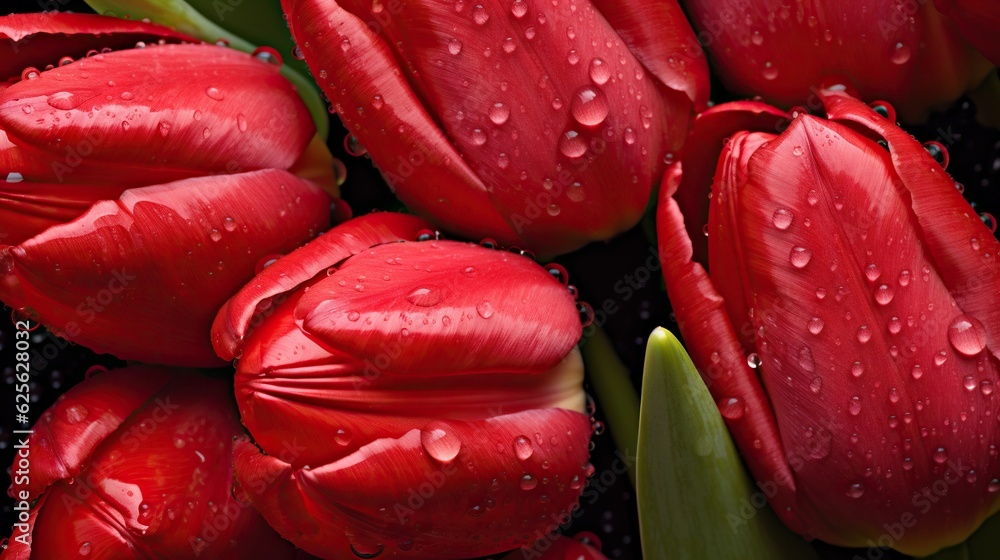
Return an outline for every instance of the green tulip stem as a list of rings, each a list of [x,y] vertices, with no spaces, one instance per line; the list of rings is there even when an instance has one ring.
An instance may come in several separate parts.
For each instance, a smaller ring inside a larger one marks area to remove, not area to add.
[[[611,342],[603,330],[595,326],[592,334],[580,346],[586,365],[586,371],[595,391],[612,436],[619,450],[627,457],[633,457],[637,450],[639,418],[639,399],[637,391],[631,381],[629,372],[616,353]],[[629,478],[635,486],[635,463],[629,460]]]
[[[85,0],[97,13],[117,17],[147,18],[152,22],[169,27],[207,42],[215,42],[222,39],[228,41],[230,47],[250,54],[258,47],[213,22],[183,0],[162,0],[137,2],[133,0]],[[325,141],[329,133],[329,121],[328,110],[312,80],[296,71],[286,64],[281,67],[281,74],[292,83],[313,117],[318,133]]]

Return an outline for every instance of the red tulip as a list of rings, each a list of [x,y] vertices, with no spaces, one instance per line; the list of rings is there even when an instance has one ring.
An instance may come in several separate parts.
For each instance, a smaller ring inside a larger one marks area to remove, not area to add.
[[[42,415],[23,447],[28,467],[15,460],[11,493],[18,508],[32,504],[28,524],[22,514],[1,560],[73,558],[114,559],[149,558],[237,560],[247,558],[294,559],[294,548],[269,528],[257,512],[245,502],[246,489],[234,488],[231,460],[233,441],[241,432],[238,417],[229,402],[229,383],[189,372],[144,366],[134,366],[99,374],[76,386]]]
[[[213,313],[254,274],[257,261],[268,254],[287,252],[327,227],[330,215],[329,198],[318,185],[332,185],[330,158],[317,140],[308,111],[276,67],[236,51],[210,45],[156,44],[183,38],[172,31],[151,25],[95,16],[51,13],[0,17],[0,36],[9,37],[14,59],[3,59],[19,78],[27,65],[59,64],[51,69],[26,68],[22,79],[0,90],[0,168],[8,175],[0,189],[0,300],[72,341],[126,359],[194,366],[220,365],[208,337]],[[135,45],[139,39],[148,47],[100,53],[96,51]],[[61,60],[55,54],[82,54],[91,48],[91,57]]]
[[[428,224],[412,216],[382,212],[349,221],[269,266],[221,309],[213,329],[214,344],[224,359],[237,358],[236,395],[244,423],[264,453],[247,440],[236,445],[235,459],[238,481],[248,489],[273,481],[269,491],[251,494],[252,502],[278,532],[309,553],[329,559],[382,554],[399,558],[470,558],[503,551],[534,541],[574,505],[592,468],[587,462],[591,420],[583,413],[582,362],[576,347],[582,327],[572,295],[544,269],[523,256],[452,241],[413,241]]]
[[[699,45],[675,0],[639,3],[592,0],[543,5],[522,0],[467,2],[403,2],[396,0],[283,0],[292,32],[314,75],[352,135],[361,142],[403,203],[452,232],[476,239],[488,237],[548,255],[570,251],[594,240],[604,240],[638,223],[663,167],[664,154],[679,149],[693,109],[706,106],[709,74]]]
[[[996,394],[1000,327],[998,243],[929,152],[893,122],[892,109],[881,103],[878,112],[840,91],[819,92],[829,118],[799,115],[789,124],[777,110],[755,103],[724,104],[701,116],[679,164],[669,171],[659,208],[658,227],[667,288],[689,350],[751,470],[776,513],[796,532],[842,546],[880,546],[922,556],[964,540],[986,517],[1000,509],[1000,395]],[[719,153],[708,216],[708,273],[691,258],[697,253],[685,230],[685,218],[700,230],[710,174]]]
[[[728,89],[742,95],[762,96],[765,101],[786,107],[817,103],[815,88],[830,80],[854,84],[866,100],[884,99],[894,104],[901,118],[908,121],[924,119],[930,109],[951,102],[980,83],[992,70],[991,65],[964,40],[957,29],[936,11],[932,2],[924,0],[809,0],[792,4],[784,0],[685,0],[684,5],[699,33],[699,38],[714,60],[714,69]]]
[[[1000,26],[1000,13],[995,2],[991,0],[935,0],[934,4],[937,10],[952,20],[968,41],[972,44],[995,65],[1000,64],[1000,38],[996,33]]]

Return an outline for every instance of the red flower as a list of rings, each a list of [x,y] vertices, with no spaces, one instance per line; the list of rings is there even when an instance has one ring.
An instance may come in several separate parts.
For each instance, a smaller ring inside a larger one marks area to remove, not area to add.
[[[659,210],[658,227],[667,288],[688,347],[749,466],[779,516],[796,532],[842,546],[889,546],[919,557],[964,540],[1000,503],[1000,442],[997,352],[1000,329],[998,243],[929,152],[937,153],[946,167],[947,155],[938,144],[925,148],[893,124],[892,109],[881,103],[876,111],[840,91],[820,91],[829,119],[800,114],[789,123],[779,111],[754,103],[727,103],[701,116],[679,164],[669,172]],[[707,218],[709,276],[691,257],[698,253],[684,228],[703,224],[709,173],[720,151]]]
[[[594,535],[589,533],[581,533],[571,538],[562,535],[554,534],[552,539],[546,538],[537,541],[532,548],[513,552],[504,557],[505,560],[523,560],[527,559],[546,560],[608,560],[601,552],[601,545]]]
[[[693,108],[704,108],[708,95],[708,73],[701,49],[675,0],[635,3],[592,0],[543,5],[526,1],[436,2],[284,0],[293,34],[317,81],[352,134],[363,144],[403,203],[453,232],[476,239],[490,237],[548,255],[570,251],[594,240],[606,239],[637,224],[662,169],[664,154],[679,149]]]
[[[731,92],[749,96],[762,96],[765,101],[786,107],[818,103],[814,90],[830,80],[853,84],[865,100],[885,99],[894,104],[903,120],[922,120],[931,108],[949,103],[981,83],[993,69],[989,63],[969,46],[955,27],[935,10],[934,3],[925,0],[904,2],[885,0],[809,0],[793,3],[782,0],[687,0],[683,3],[713,60],[716,73]]]
[[[275,67],[235,51],[210,45],[160,44],[184,39],[173,31],[147,24],[97,16],[49,13],[0,17],[0,33],[14,58],[3,58],[12,83],[0,91],[0,168],[9,173],[0,187],[0,300],[76,343],[129,360],[203,366],[220,364],[208,343],[210,323],[219,306],[254,274],[256,262],[267,254],[288,252],[329,224],[329,198],[318,185],[333,188],[329,155],[317,139],[308,111]],[[127,45],[146,47],[109,51]]]
[[[452,241],[413,241],[428,224],[412,216],[382,212],[347,222],[269,266],[221,309],[213,329],[214,344],[224,359],[238,358],[236,392],[243,420],[262,451],[248,441],[237,444],[235,458],[238,481],[247,488],[272,480],[269,491],[251,495],[254,504],[281,534],[311,554],[330,559],[390,552],[394,557],[447,559],[482,556],[528,544],[574,506],[593,467],[587,463],[591,421],[583,412],[582,361],[575,347],[582,331],[578,312],[566,287],[535,263],[519,255]]]
[[[102,373],[76,386],[47,411],[27,439],[30,465],[23,476],[18,476],[19,464],[16,460],[10,494],[18,505],[32,503],[28,528],[17,525],[1,560],[26,560],[30,558],[146,558],[152,555],[171,559],[232,560],[252,557],[294,559],[294,547],[281,539],[247,503],[248,490],[235,487],[231,462],[234,437],[242,433],[235,410],[229,404],[229,386],[224,380],[207,378],[192,372],[137,366]]]

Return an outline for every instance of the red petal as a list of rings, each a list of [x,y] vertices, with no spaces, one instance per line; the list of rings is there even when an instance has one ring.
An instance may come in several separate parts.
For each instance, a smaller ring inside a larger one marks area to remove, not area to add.
[[[0,150],[0,163],[30,180],[44,182],[105,183],[111,169],[116,183],[136,186],[153,184],[213,173],[233,173],[270,168],[287,169],[296,161],[314,134],[314,126],[307,110],[289,82],[279,75],[278,68],[231,49],[205,45],[166,45],[99,55],[44,72],[34,80],[24,80],[0,92],[0,126],[13,144],[47,153],[50,164],[38,169],[19,170],[17,157],[9,158]]]
[[[23,531],[19,528],[15,528],[13,533],[10,539],[5,539],[5,546],[0,552],[0,560],[30,560],[31,556],[31,535],[33,531],[38,512],[43,506],[46,500],[46,496],[42,495],[30,508],[29,517],[27,521],[28,527],[27,531]]]
[[[954,27],[946,23],[930,2],[918,2],[903,9],[895,2],[842,1],[812,0],[793,7],[783,0],[763,0],[748,7],[745,0],[688,0],[684,5],[713,57],[714,69],[728,89],[742,95],[762,95],[766,101],[787,107],[815,102],[814,88],[833,75],[855,85],[864,99],[885,99],[894,104],[902,120],[923,120],[931,107],[952,102],[964,92],[979,84],[992,69],[987,61],[970,49]]]
[[[805,525],[795,504],[795,482],[784,452],[771,407],[757,377],[747,364],[747,360],[725,308],[725,303],[702,266],[692,261],[692,245],[685,231],[684,219],[675,201],[666,189],[661,194],[657,212],[657,226],[660,256],[667,290],[688,350],[713,396],[721,405],[742,410],[743,414],[729,414],[726,423],[753,475],[760,482],[788,481],[786,485],[778,483],[769,500],[776,514],[793,530],[804,534]]]
[[[752,314],[750,304],[751,292],[743,248],[743,239],[736,220],[739,215],[741,188],[746,181],[746,166],[749,159],[762,144],[774,138],[773,134],[740,132],[734,135],[724,147],[713,187],[713,198],[707,227],[709,246],[709,268],[713,277],[720,280],[714,283],[723,297],[728,314],[744,350],[748,354],[754,350],[754,327],[751,323]]]
[[[780,132],[789,118],[788,114],[766,104],[752,101],[738,101],[715,106],[699,114],[684,145],[679,160],[671,166],[664,178],[663,185],[668,194],[673,196],[686,218],[688,235],[693,245],[694,261],[707,263],[707,242],[702,229],[709,220],[709,196],[714,172],[725,142],[734,134],[740,131]],[[669,181],[670,176],[679,174],[679,180]]]
[[[244,488],[256,484],[262,491],[250,494],[254,504],[277,530],[310,553],[328,559],[345,557],[352,545],[360,552],[390,551],[397,558],[467,558],[495,553],[534,541],[562,523],[581,492],[590,468],[586,461],[591,422],[583,414],[557,409],[531,411],[472,422],[435,422],[397,438],[374,441],[348,457],[334,463],[301,470],[292,469],[282,458],[261,455],[250,443],[238,443],[235,460],[238,479]],[[532,453],[528,454],[515,455],[515,441],[520,437],[528,438]]]
[[[555,539],[543,538],[536,542],[530,547],[513,552],[504,557],[504,560],[523,560],[527,558],[536,558],[540,560],[607,560],[605,556],[598,550],[579,540],[579,535],[575,538],[556,534]]]
[[[263,302],[290,292],[328,268],[333,267],[348,257],[380,244],[416,239],[419,231],[429,228],[429,224],[413,216],[395,213],[376,213],[357,218],[340,225],[268,266],[245,286],[220,309],[214,323],[212,339],[217,352],[224,360],[232,360],[239,352],[240,344],[250,329],[254,315]]]
[[[862,103],[837,92],[824,92],[823,99],[831,118],[839,121],[857,123],[875,132],[888,142],[894,171],[909,194],[911,211],[916,215],[918,224],[935,269],[962,311],[981,321],[987,334],[987,346],[996,358],[1000,358],[1000,306],[995,305],[1000,289],[1000,269],[997,264],[997,257],[1000,253],[1000,244],[954,186],[954,181],[909,134],[881,118]]]
[[[934,532],[911,532],[893,542],[895,549],[921,556],[964,539],[989,513],[995,500],[986,488],[990,481],[964,478],[966,471],[993,472],[996,464],[983,441],[997,441],[996,420],[1000,403],[979,390],[980,380],[998,384],[996,363],[985,356],[972,360],[956,352],[948,342],[948,325],[961,311],[933,269],[934,256],[910,213],[908,193],[899,186],[888,152],[840,124],[808,116],[797,119],[779,138],[758,149],[748,162],[748,178],[740,197],[739,221],[764,382],[776,416],[786,454],[794,467],[798,502],[810,522],[809,534],[840,546],[863,546],[884,534],[884,525],[910,509],[914,490],[957,475],[945,471],[964,464],[961,483],[952,486],[932,511],[921,514],[937,528]],[[785,229],[776,226],[775,215],[782,210],[794,217]],[[894,476],[866,476],[871,469]],[[955,420],[967,412],[967,422]]]
[[[375,159],[389,183],[408,206],[423,215],[433,216],[453,230],[477,237],[491,236],[512,244],[518,239],[511,229],[491,207],[485,188],[452,146],[401,75],[390,50],[368,25],[333,2],[314,0],[283,0],[282,5],[289,18],[292,32],[320,86],[338,110],[341,119]],[[353,86],[345,88],[340,84],[349,83]],[[380,110],[373,106],[382,103]]]
[[[184,559],[217,558],[244,558],[253,553],[270,558],[292,558],[292,547],[278,538],[252,509],[233,498],[232,440],[241,432],[235,411],[227,403],[228,384],[223,380],[178,373],[163,387],[135,409],[114,434],[97,447],[85,468],[75,479],[59,481],[47,494],[47,506],[40,511],[33,532],[33,553],[41,558],[60,558],[83,555],[99,558],[120,558],[136,554]],[[90,553],[82,552],[86,542]]]
[[[57,65],[62,57],[81,58],[89,51],[107,48],[115,49],[132,48],[137,42],[156,43],[161,39],[171,42],[198,42],[197,40],[166,27],[142,22],[88,14],[48,12],[40,13],[13,14],[0,17],[0,61],[0,80],[19,79],[23,70],[28,67],[42,69],[49,64]]]
[[[679,4],[675,0],[625,3],[610,0],[590,0],[609,22],[634,55],[661,82],[670,89],[685,92],[698,112],[705,111],[709,98],[709,72],[704,51]]]
[[[30,484],[23,486],[15,484],[11,486],[16,494],[25,489],[34,497],[40,496],[48,486],[62,479],[75,478],[88,464],[92,453],[109,435],[114,433],[131,414],[165,386],[169,380],[169,370],[146,366],[134,366],[102,373],[71,389],[61,399],[51,406],[33,428],[35,433],[29,437],[31,453],[31,469]]]
[[[98,201],[118,198],[126,188],[116,185],[92,185],[84,188],[74,185],[55,183],[8,182],[0,181],[0,242],[10,245],[16,245],[42,232],[52,226],[61,224],[77,218]]]
[[[220,305],[253,276],[258,259],[267,254],[288,252],[326,227],[329,219],[329,197],[319,189],[283,171],[270,170],[229,176],[206,177],[126,191],[119,200],[100,202],[75,221],[49,229],[17,247],[0,247],[0,300],[37,318],[76,343],[126,359],[185,365],[215,366],[221,363],[210,346],[210,323]]]
[[[393,343],[401,347],[391,365],[392,374],[407,375],[435,374],[439,375],[495,372],[542,373],[557,365],[579,340],[582,328],[572,295],[542,267],[526,257],[451,240],[381,245],[347,260],[334,275],[315,284],[296,306],[295,315],[303,330],[327,346],[351,356],[377,356]]]

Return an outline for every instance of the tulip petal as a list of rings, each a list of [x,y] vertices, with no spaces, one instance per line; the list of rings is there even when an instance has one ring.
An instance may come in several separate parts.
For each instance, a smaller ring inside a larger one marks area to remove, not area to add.
[[[555,409],[529,411],[472,422],[434,422],[395,439],[378,439],[338,462],[306,469],[292,469],[281,457],[262,455],[250,442],[237,443],[235,457],[237,477],[244,488],[255,485],[260,491],[249,494],[254,504],[281,534],[312,554],[328,559],[343,558],[352,548],[364,554],[390,550],[396,558],[465,558],[486,555],[528,544],[558,525],[578,498],[592,469],[587,462],[587,443],[591,429],[589,419],[581,413]],[[533,453],[515,455],[515,439],[538,431],[538,440],[528,440]],[[484,473],[497,473],[491,485],[484,484]],[[479,536],[485,527],[495,537],[487,541]],[[372,486],[371,480],[384,481]]]
[[[30,508],[29,517],[27,521],[27,531],[15,530],[10,539],[5,539],[6,546],[0,549],[0,560],[30,560],[31,556],[31,536],[33,533],[35,522],[39,512],[46,502],[46,495],[41,495]]]
[[[511,245],[518,239],[511,229],[491,207],[485,187],[446,138],[402,75],[390,49],[368,24],[336,3],[328,0],[283,0],[282,5],[289,19],[293,34],[320,86],[334,105],[345,125],[360,142],[367,147],[389,184],[409,207],[421,214],[437,216],[441,224],[457,231],[480,237],[491,236]],[[349,82],[356,87],[342,87]]]
[[[299,301],[294,315],[304,330],[327,346],[352,356],[374,356],[393,343],[401,346],[390,369],[396,375],[439,375],[497,372],[522,373],[544,373],[559,363],[579,340],[582,326],[571,293],[533,260],[511,253],[487,250],[477,245],[450,241],[434,241],[381,245],[348,260],[331,276],[320,281]],[[463,349],[457,356],[452,349]]]
[[[215,319],[212,339],[217,352],[224,360],[232,360],[238,354],[241,342],[249,331],[254,316],[263,301],[273,299],[291,291],[347,258],[377,245],[394,242],[415,240],[420,231],[429,228],[430,224],[414,216],[396,213],[375,213],[351,220],[334,228],[265,268],[222,307]]]
[[[709,199],[714,171],[726,141],[738,131],[749,131],[780,132],[789,118],[788,114],[764,103],[749,101],[738,101],[718,105],[698,114],[682,150],[680,158],[668,168],[662,187],[675,198],[686,219],[687,231],[693,247],[694,260],[701,263],[708,263],[707,241],[702,229],[709,220]],[[680,179],[671,181],[671,175]]]
[[[106,48],[114,49],[133,48],[138,41],[155,45],[160,39],[170,42],[197,42],[193,38],[163,26],[142,22],[93,15],[56,12],[13,14],[0,17],[0,80],[21,76],[22,71],[28,67],[42,69],[47,65],[57,65],[62,57],[82,58],[89,51],[99,51]]]
[[[705,55],[679,3],[672,1],[638,2],[624,3],[611,0],[590,0],[615,29],[629,49],[658,80],[670,89],[685,92],[698,113],[705,110],[709,99],[709,72]]]
[[[689,121],[692,104],[685,93],[665,88],[645,74],[646,70],[599,12],[566,3],[545,7],[529,4],[523,17],[512,16],[509,0],[486,0],[457,12],[451,3],[426,2],[410,3],[405,6],[405,26],[392,20],[381,30],[422,101],[487,189],[492,204],[528,247],[546,254],[567,252],[595,239],[606,239],[635,225],[647,205],[651,188],[663,170],[662,154],[679,149]],[[341,3],[364,21],[375,17],[370,1],[350,0]]]
[[[1000,29],[1000,12],[990,0],[934,0],[934,5],[937,10],[952,20],[962,33],[965,38],[972,44],[995,65],[1000,64],[1000,41],[995,30]]]
[[[856,123],[876,133],[888,142],[893,168],[909,194],[911,211],[916,214],[926,247],[933,257],[933,266],[944,282],[961,311],[977,318],[985,329],[988,349],[995,357],[1000,358],[1000,306],[996,305],[996,298],[1000,291],[1000,268],[995,261],[1000,253],[1000,244],[954,186],[954,182],[919,144],[903,130],[882,119],[869,107],[841,93],[824,90],[823,99],[831,118],[835,120]]]
[[[692,244],[686,233],[683,215],[668,190],[663,190],[657,211],[657,230],[666,287],[682,333],[686,340],[698,342],[690,344],[691,357],[716,401],[731,411],[726,418],[726,423],[758,484],[777,480],[788,481],[787,485],[779,485],[769,500],[776,514],[791,529],[801,534],[805,532],[806,527],[795,506],[795,482],[784,452],[771,406],[757,377],[749,366],[737,335],[726,313],[725,303],[702,266],[692,261]]]
[[[651,334],[647,348],[643,381],[636,486],[644,554],[649,558],[662,557],[661,551],[669,550],[679,558],[736,558],[766,560],[782,558],[798,560],[818,557],[809,545],[780,524],[770,509],[755,510],[748,519],[743,513],[745,504],[752,504],[757,491],[746,474],[717,406],[686,352],[671,332],[661,328]]]
[[[12,484],[13,491],[27,490],[31,496],[39,497],[48,486],[60,480],[76,477],[88,465],[92,453],[110,434],[114,433],[131,414],[165,386],[169,380],[168,370],[146,366],[134,366],[102,373],[73,388],[54,404],[33,428],[35,432],[31,437],[31,471],[30,484],[24,485]]]
[[[838,123],[806,116],[796,119],[782,135],[757,149],[748,162],[747,180],[740,197],[739,224],[748,276],[761,375],[779,426],[785,453],[794,468],[799,504],[815,522],[808,534],[844,546],[862,546],[881,537],[885,520],[884,502],[909,504],[914,489],[963,476],[932,511],[921,513],[918,527],[934,527],[933,531],[910,531],[892,543],[898,551],[922,556],[968,536],[968,517],[984,519],[993,506],[986,478],[965,480],[966,471],[995,472],[997,459],[978,460],[961,451],[980,447],[981,422],[994,422],[1000,403],[979,390],[979,382],[998,383],[996,362],[984,353],[977,358],[964,356],[949,344],[948,325],[962,310],[936,271],[929,230],[916,228],[909,203],[919,204],[899,182],[891,155],[871,140]],[[873,464],[893,471],[893,476],[867,477],[860,475]],[[787,226],[777,227],[774,215],[783,210],[793,217]],[[956,410],[969,411],[968,422],[950,422]],[[962,457],[964,467],[947,460],[949,448]],[[949,428],[922,433],[922,428],[943,425]],[[961,517],[948,513],[952,508],[964,510]]]
[[[75,221],[55,227],[15,247],[0,246],[0,300],[37,319],[65,337],[100,352],[109,352],[123,359],[184,365],[215,366],[221,363],[211,348],[209,332],[216,310],[253,275],[258,259],[267,254],[288,252],[327,227],[329,216],[329,197],[319,189],[283,171],[269,170],[241,174],[198,178],[127,191],[117,200],[100,202]]]
[[[580,534],[573,538],[560,535],[551,541],[547,538],[540,540],[533,545],[513,552],[504,557],[504,560],[523,560],[527,558],[535,558],[539,560],[607,560],[600,550],[580,540]]]
[[[42,232],[50,227],[76,219],[98,201],[118,198],[126,188],[116,185],[92,185],[82,189],[76,185],[68,185],[56,183],[41,183],[0,181],[0,244],[16,245]]]
[[[230,49],[206,45],[167,45],[102,54],[43,72],[38,78],[22,81],[0,91],[0,126],[13,144],[48,153],[51,166],[21,170],[0,151],[0,164],[22,174],[28,181],[90,183],[106,183],[108,166],[113,165],[116,183],[135,187],[214,173],[231,173],[269,168],[286,169],[294,163],[312,138],[314,129],[311,118],[289,82],[280,76],[277,67]]]

